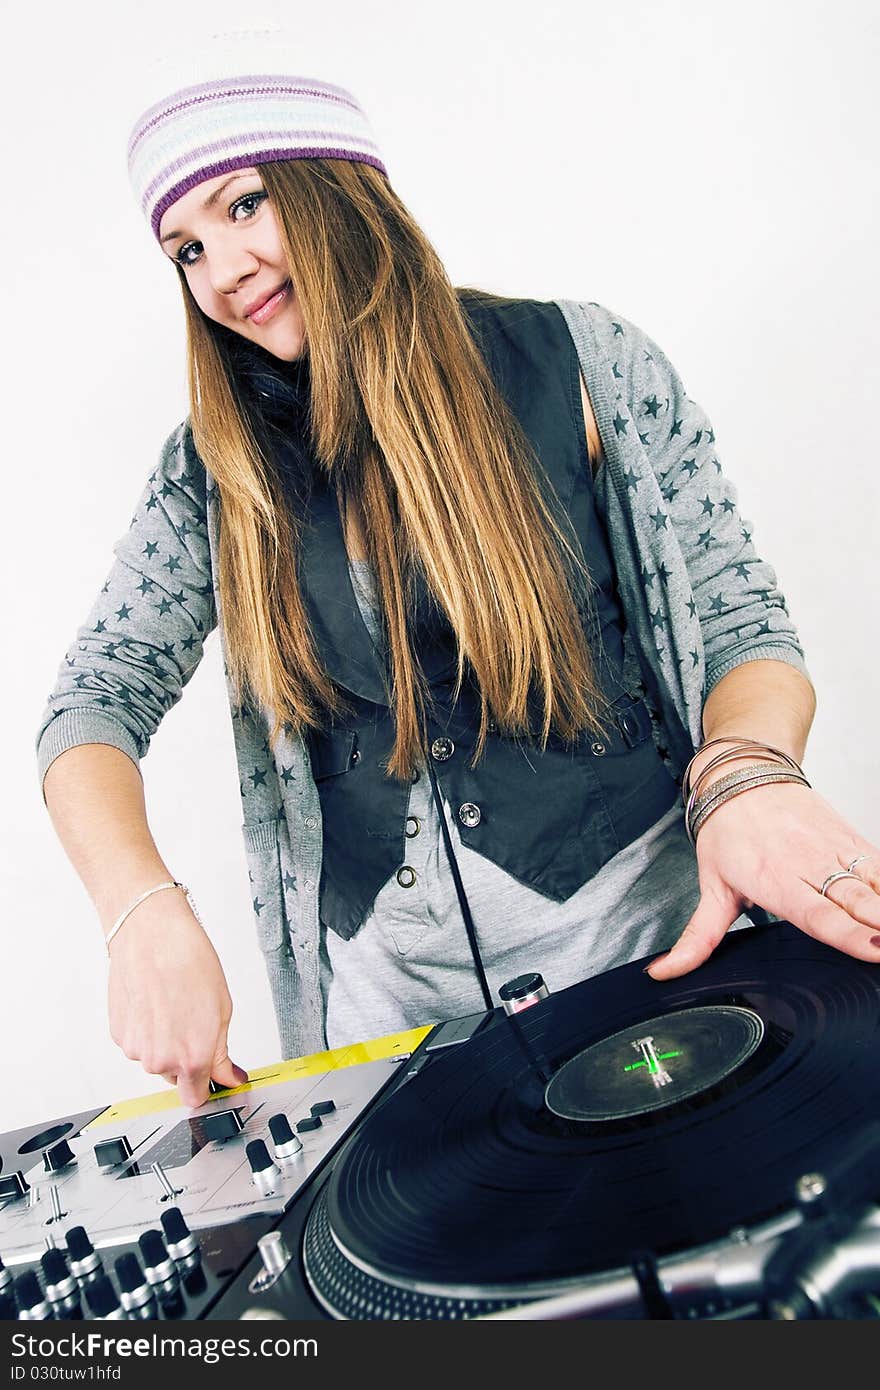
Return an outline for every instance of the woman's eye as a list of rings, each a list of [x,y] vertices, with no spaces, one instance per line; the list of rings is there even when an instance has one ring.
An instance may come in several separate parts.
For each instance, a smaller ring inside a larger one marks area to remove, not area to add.
[[[179,264],[185,267],[194,264],[201,250],[201,243],[193,241],[185,244],[180,248],[175,258]]]
[[[243,221],[253,216],[261,203],[266,199],[267,195],[263,189],[243,196],[230,206],[230,216],[236,221]],[[243,210],[244,216],[238,216],[239,209]]]

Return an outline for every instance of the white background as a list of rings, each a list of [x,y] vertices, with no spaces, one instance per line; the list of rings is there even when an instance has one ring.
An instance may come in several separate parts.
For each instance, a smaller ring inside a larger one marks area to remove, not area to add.
[[[302,32],[299,71],[350,88],[367,110],[394,185],[439,251],[452,280],[522,297],[595,299],[639,324],[665,348],[714,422],[721,459],[761,553],[774,564],[802,638],[820,702],[804,768],[816,788],[876,843],[880,843],[880,669],[877,603],[878,476],[877,79],[880,63],[876,8],[866,1],[712,4],[704,0],[446,1],[441,7],[339,0],[326,7],[205,0],[55,4],[4,14],[2,95],[3,513],[2,531],[4,788],[2,814],[2,1130],[162,1087],[115,1051],[106,1029],[106,961],[94,910],[54,835],[37,783],[33,739],[62,655],[89,609],[165,437],[186,412],[182,314],[176,280],[135,207],[124,168],[131,93],[145,62],[214,30],[281,22]],[[229,976],[235,1004],[230,1053],[244,1067],[277,1061],[277,1039],[252,926],[230,723],[215,634],[182,702],[167,716],[143,765],[152,828],[165,860],[191,887]]]

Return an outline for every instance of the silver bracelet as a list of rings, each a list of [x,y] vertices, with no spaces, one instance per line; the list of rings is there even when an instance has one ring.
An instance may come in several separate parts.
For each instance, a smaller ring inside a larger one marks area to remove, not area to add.
[[[754,740],[734,735],[716,737],[705,742],[697,748],[687,765],[682,780],[682,799],[686,804],[692,792],[689,782],[691,769],[698,756],[709,747],[720,744],[735,744],[733,748],[727,747],[723,753],[714,756],[712,760],[704,766],[698,776],[693,790],[697,789],[701,781],[709,771],[721,763],[745,756],[751,750],[760,750],[755,756],[770,755],[777,760],[798,771],[802,771],[799,765],[789,754],[770,745]]]
[[[740,761],[748,755],[748,749],[744,748],[729,749],[713,758],[700,772],[686,799],[685,812],[686,823],[690,823],[695,813],[695,805],[701,794],[700,789],[706,776],[716,767],[730,761]],[[803,777],[803,771],[797,762],[787,754],[773,748],[768,745],[754,744],[756,751],[751,753],[751,757],[763,763],[771,762],[776,766],[783,766],[791,769],[797,775]],[[747,767],[739,769],[743,772],[757,771],[757,763],[749,763]],[[688,774],[684,778],[686,784]]]
[[[188,888],[182,883],[178,881],[166,881],[147,890],[134,900],[118,917],[105,937],[105,945],[109,955],[109,946],[115,936],[134,909],[152,894],[168,889],[179,889],[184,892],[196,918],[201,921],[197,912]]]
[[[773,768],[759,768],[753,765],[721,777],[709,787],[694,807],[693,814],[686,819],[686,828],[691,844],[695,846],[697,834],[709,816],[725,802],[745,791],[759,786],[783,782],[795,782],[810,787],[810,784],[801,771],[796,772],[781,766]]]

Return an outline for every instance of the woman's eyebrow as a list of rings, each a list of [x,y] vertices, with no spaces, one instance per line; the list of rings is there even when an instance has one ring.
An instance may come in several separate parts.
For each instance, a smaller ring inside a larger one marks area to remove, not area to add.
[[[202,210],[209,210],[216,202],[227,187],[233,182],[239,179],[252,176],[253,171],[239,171],[226,180],[207,197],[202,204]],[[164,234],[160,239],[161,245],[184,235],[179,230]]]

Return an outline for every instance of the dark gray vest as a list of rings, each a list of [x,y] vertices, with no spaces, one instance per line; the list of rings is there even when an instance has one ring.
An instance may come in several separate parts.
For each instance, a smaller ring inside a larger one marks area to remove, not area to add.
[[[679,789],[657,754],[645,703],[625,690],[621,676],[623,616],[605,534],[595,508],[582,411],[577,356],[564,319],[554,304],[527,300],[489,307],[461,293],[467,322],[498,387],[531,442],[547,476],[541,480],[548,502],[574,529],[597,590],[581,607],[585,629],[613,715],[610,737],[585,734],[569,745],[554,735],[543,752],[532,743],[491,733],[482,762],[470,769],[480,709],[476,691],[468,686],[453,704],[454,634],[422,585],[413,608],[414,641],[436,705],[428,727],[428,744],[440,787],[455,812],[462,841],[527,886],[556,901],[564,901],[672,806]],[[406,819],[410,786],[384,773],[394,740],[384,655],[375,648],[353,593],[335,491],[318,479],[305,508],[300,579],[315,639],[330,676],[345,692],[355,714],[307,740],[323,813],[323,867],[319,901],[323,924],[347,939],[356,933],[382,886],[406,860]]]

